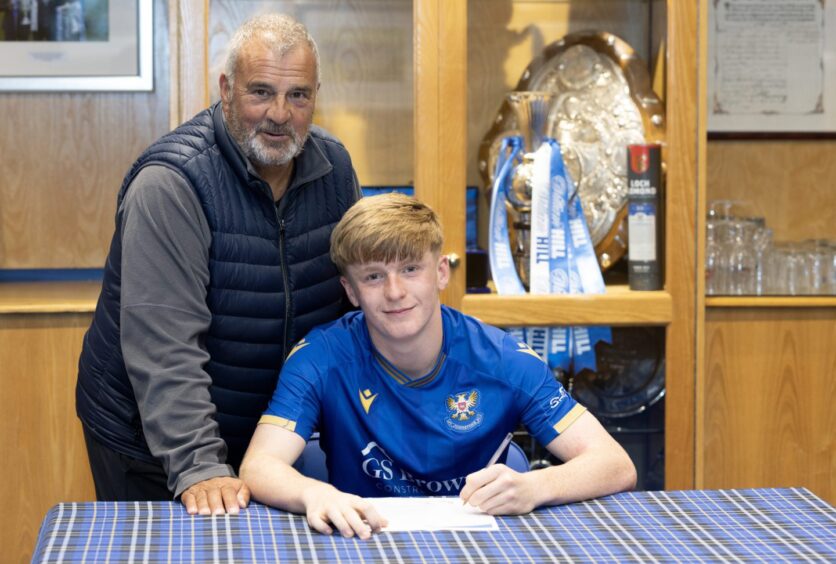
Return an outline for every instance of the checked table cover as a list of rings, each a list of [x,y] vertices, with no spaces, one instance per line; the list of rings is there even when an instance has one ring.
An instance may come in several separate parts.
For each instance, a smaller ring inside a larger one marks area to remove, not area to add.
[[[540,509],[527,515],[498,518],[499,531],[383,532],[366,541],[321,535],[308,528],[305,518],[253,503],[237,516],[191,517],[175,502],[63,503],[52,508],[45,516],[33,555],[33,562],[524,562],[648,562],[743,561],[836,562],[836,509],[803,488],[779,489],[660,491],[623,493],[596,500]]]

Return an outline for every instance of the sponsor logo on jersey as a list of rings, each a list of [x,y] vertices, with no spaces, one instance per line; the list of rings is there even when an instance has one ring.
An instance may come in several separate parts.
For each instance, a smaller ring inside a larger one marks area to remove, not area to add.
[[[448,414],[445,421],[449,428],[455,431],[464,432],[468,432],[476,428],[482,423],[483,415],[477,408],[480,400],[480,394],[478,390],[474,389],[469,391],[455,393],[447,397],[446,404]]]
[[[555,409],[562,404],[567,397],[568,397],[565,389],[561,388],[559,394],[551,398],[549,404],[551,409]]]
[[[412,474],[399,466],[380,445],[373,441],[368,443],[361,452],[363,459],[361,468],[363,473],[374,481],[376,489],[386,494],[404,496],[445,495],[457,495],[465,484],[466,476],[460,476],[443,480],[428,480]]]
[[[373,394],[370,389],[369,389],[359,391],[359,398],[364,411],[368,414],[372,404],[379,395],[378,393]]]

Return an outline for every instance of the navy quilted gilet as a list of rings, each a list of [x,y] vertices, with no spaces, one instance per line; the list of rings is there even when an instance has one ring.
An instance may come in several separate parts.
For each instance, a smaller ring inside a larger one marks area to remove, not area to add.
[[[330,232],[355,199],[353,172],[348,154],[340,143],[314,126],[304,151],[320,151],[332,165],[332,170],[323,176],[305,179],[306,170],[295,170],[298,180],[276,207],[268,184],[248,174],[245,162],[226,133],[220,108],[217,104],[156,141],[140,156],[125,178],[119,196],[120,204],[135,175],[148,164],[167,166],[183,175],[198,195],[212,234],[207,302],[212,318],[204,343],[211,359],[205,368],[212,379],[210,394],[218,410],[215,417],[228,448],[227,462],[237,469],[256,424],[273,392],[283,361],[292,344],[316,325],[333,320],[343,312],[342,289],[329,255]],[[102,293],[80,358],[77,391],[77,412],[93,435],[108,447],[139,459],[154,460],[142,435],[137,406],[121,354],[119,321],[121,240],[118,224],[105,267]]]

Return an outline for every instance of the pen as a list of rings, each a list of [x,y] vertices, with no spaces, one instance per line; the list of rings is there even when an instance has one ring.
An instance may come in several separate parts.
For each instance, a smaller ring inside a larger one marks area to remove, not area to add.
[[[508,446],[513,438],[513,433],[509,432],[500,444],[497,450],[493,454],[486,465],[486,468],[491,466],[495,464],[501,455],[505,450]]]
[[[485,467],[485,469],[495,464],[501,455],[508,446],[513,438],[513,433],[509,432],[504,438],[497,449],[492,455]],[[465,504],[467,503],[467,499],[462,499],[462,503]]]

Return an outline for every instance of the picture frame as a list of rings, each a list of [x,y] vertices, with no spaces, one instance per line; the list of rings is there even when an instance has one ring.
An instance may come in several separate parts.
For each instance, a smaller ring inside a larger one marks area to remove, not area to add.
[[[53,91],[61,92],[84,91],[153,91],[153,0],[63,0],[0,0],[0,91],[22,92]]]
[[[710,0],[709,5],[709,28],[707,86],[707,126],[709,138],[836,138],[836,0],[766,0],[756,3],[739,0]]]

